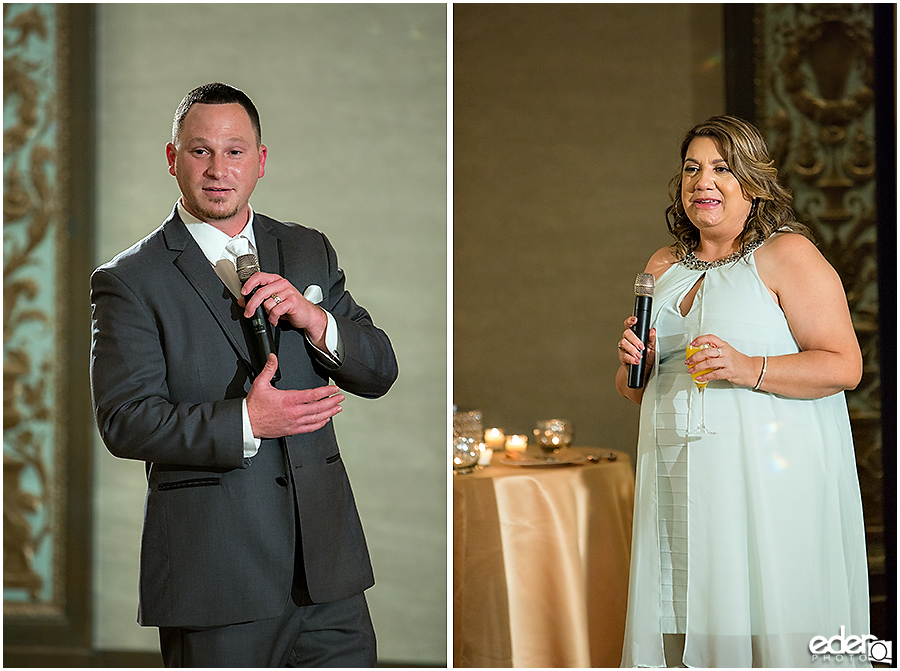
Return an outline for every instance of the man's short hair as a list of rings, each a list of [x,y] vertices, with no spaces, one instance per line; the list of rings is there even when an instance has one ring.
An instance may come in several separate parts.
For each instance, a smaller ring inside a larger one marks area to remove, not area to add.
[[[196,103],[209,104],[225,104],[238,103],[246,110],[255,131],[257,146],[261,145],[261,129],[258,111],[249,97],[241,90],[223,83],[210,83],[194,89],[187,94],[181,102],[176,110],[173,122],[172,135],[172,143],[176,144],[186,116],[190,108]]]

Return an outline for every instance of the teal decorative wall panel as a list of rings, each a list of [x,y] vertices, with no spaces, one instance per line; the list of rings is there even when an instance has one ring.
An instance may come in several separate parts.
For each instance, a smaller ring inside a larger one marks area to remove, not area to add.
[[[878,352],[878,302],[876,236],[873,12],[871,4],[765,4],[758,9],[759,82],[757,102],[758,113],[783,181],[793,192],[798,217],[813,229],[820,250],[836,269],[843,281],[864,359],[864,377],[858,388],[847,395],[853,426],[867,521],[878,526],[881,518],[881,418]]]
[[[59,283],[65,276],[59,245],[59,206],[60,176],[58,172],[59,108],[57,4],[4,4],[4,110],[3,117],[4,229],[3,305],[4,365],[4,550],[3,554],[4,613],[56,611],[62,608],[61,563],[65,551],[61,529],[64,501],[60,479],[65,464],[59,437],[65,426],[58,401],[58,378],[66,363],[61,345]]]
[[[864,369],[861,385],[847,394],[866,523],[872,600],[883,599],[883,582],[878,578],[885,570],[882,444],[881,374],[878,353],[878,327],[879,317],[875,148],[875,93],[874,12],[872,4],[791,4],[756,5],[756,112],[785,185],[793,192],[798,218],[813,229],[820,250],[838,272],[844,284],[853,321],[863,355]]]

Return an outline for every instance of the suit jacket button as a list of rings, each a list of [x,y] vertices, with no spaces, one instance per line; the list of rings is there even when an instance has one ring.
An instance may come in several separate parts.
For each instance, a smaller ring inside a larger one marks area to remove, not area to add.
[[[275,482],[279,485],[283,487],[286,487],[288,483],[287,478],[284,476],[280,475],[275,478]]]

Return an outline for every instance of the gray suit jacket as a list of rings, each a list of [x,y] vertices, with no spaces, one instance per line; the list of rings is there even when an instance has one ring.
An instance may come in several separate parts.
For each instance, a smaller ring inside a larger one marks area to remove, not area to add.
[[[158,230],[95,271],[91,279],[93,309],[91,371],[94,408],[101,436],[112,455],[147,462],[148,484],[141,552],[139,621],[142,625],[204,627],[278,616],[291,592],[296,546],[303,546],[297,565],[304,567],[310,596],[317,604],[347,598],[370,587],[374,581],[363,532],[332,424],[312,433],[264,441],[253,459],[243,458],[241,405],[253,379],[249,349],[241,324],[241,312],[175,211]],[[329,377],[346,392],[373,399],[386,393],[397,376],[397,364],[389,339],[347,292],[334,250],[323,233],[294,224],[281,223],[256,213],[254,229],[262,270],[277,273],[281,255],[284,276],[301,292],[314,283],[323,289],[322,307],[334,315],[344,344],[341,365],[330,369],[314,353],[301,332],[280,324],[278,351],[281,389],[304,389],[327,385]],[[301,543],[296,544],[295,504],[299,514]]]

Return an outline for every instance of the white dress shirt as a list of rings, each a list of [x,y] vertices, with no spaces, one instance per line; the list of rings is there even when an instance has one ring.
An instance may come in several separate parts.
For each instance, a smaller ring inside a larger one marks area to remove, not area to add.
[[[242,297],[240,290],[241,286],[235,266],[235,257],[231,250],[226,248],[232,238],[214,226],[198,219],[186,210],[179,199],[177,206],[179,216],[223,282],[238,299]],[[338,329],[335,319],[328,311],[323,309],[327,319],[325,342],[327,351],[323,351],[314,345],[307,336],[307,340],[325,359],[333,364],[340,362]],[[261,441],[254,436],[245,398],[242,403],[244,456],[248,458],[256,455]],[[248,252],[258,256],[253,227],[254,214],[251,206],[247,224],[233,239],[245,238]]]

